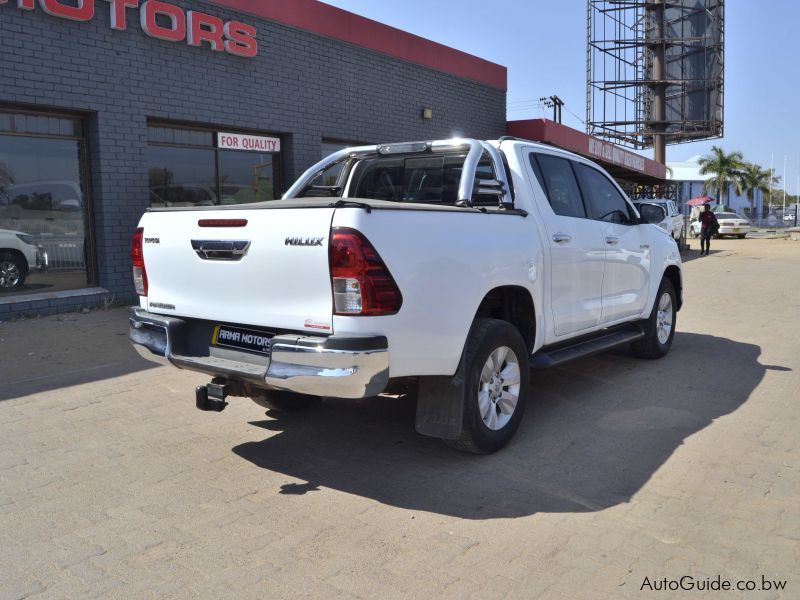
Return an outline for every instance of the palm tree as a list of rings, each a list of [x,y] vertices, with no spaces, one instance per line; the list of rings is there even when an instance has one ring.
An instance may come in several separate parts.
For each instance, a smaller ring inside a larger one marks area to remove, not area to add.
[[[740,186],[743,189],[750,204],[750,212],[752,218],[754,211],[754,204],[755,192],[760,191],[764,194],[768,193],[772,182],[774,178],[774,170],[770,169],[765,169],[756,164],[746,163],[743,167],[740,176]]]
[[[701,157],[698,162],[700,166],[700,174],[705,175],[709,174],[713,176],[704,182],[702,190],[705,195],[710,190],[716,188],[718,201],[722,199],[724,190],[726,200],[723,204],[728,205],[729,186],[733,185],[737,194],[742,194],[741,179],[741,173],[744,162],[742,153],[737,151],[726,154],[723,149],[717,146],[712,146],[710,156]]]

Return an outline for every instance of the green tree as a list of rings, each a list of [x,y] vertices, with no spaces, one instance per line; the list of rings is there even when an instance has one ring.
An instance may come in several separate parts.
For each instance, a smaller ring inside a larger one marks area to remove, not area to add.
[[[726,153],[723,149],[717,146],[712,146],[710,155],[701,157],[698,162],[700,166],[700,174],[713,176],[704,182],[702,190],[705,195],[711,190],[717,190],[717,197],[718,201],[722,200],[724,195],[724,205],[728,205],[728,195],[730,186],[733,185],[737,194],[742,194],[741,180],[740,176],[745,163],[741,152]]]
[[[745,163],[742,168],[739,176],[741,189],[743,189],[750,204],[750,210],[751,216],[753,216],[754,208],[755,192],[760,191],[764,194],[769,193],[771,184],[775,177],[773,169],[764,169],[760,165],[749,163]]]

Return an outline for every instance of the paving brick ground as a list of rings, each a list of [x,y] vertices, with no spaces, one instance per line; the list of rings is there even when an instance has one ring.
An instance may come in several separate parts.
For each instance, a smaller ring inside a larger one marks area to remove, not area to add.
[[[736,580],[786,579],[786,591],[728,592],[727,597],[800,598],[800,428],[797,415],[800,384],[800,243],[778,239],[716,242],[714,255],[686,262],[686,302],[671,355],[659,362],[640,361],[617,351],[537,375],[524,424],[510,448],[489,458],[463,455],[413,433],[413,403],[407,399],[381,398],[357,402],[334,401],[301,415],[273,416],[246,400],[235,401],[223,414],[204,414],[193,409],[192,390],[204,377],[145,364],[127,347],[125,311],[112,310],[0,324],[0,598],[158,598],[373,597],[532,598],[719,597],[717,593],[642,592],[641,583],[686,575]]]

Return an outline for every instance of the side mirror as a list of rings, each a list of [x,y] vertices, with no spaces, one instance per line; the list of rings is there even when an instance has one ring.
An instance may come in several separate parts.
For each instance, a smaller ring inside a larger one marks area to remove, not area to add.
[[[662,206],[654,204],[642,203],[638,206],[640,214],[640,223],[645,224],[657,224],[663,221],[666,217],[666,212]]]
[[[67,198],[54,202],[53,209],[63,211],[77,211],[81,210],[81,203],[79,199],[75,198]]]

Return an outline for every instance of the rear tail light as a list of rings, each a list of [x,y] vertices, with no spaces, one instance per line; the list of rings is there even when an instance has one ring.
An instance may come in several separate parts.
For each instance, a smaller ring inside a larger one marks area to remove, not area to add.
[[[402,296],[390,272],[378,253],[365,236],[356,230],[348,228],[333,228],[329,246],[329,260],[334,302],[334,315],[357,315],[374,316],[396,314],[402,305]]]
[[[141,296],[147,296],[148,290],[148,283],[143,254],[143,228],[138,228],[133,235],[131,249],[131,257],[133,277],[136,293]]]

